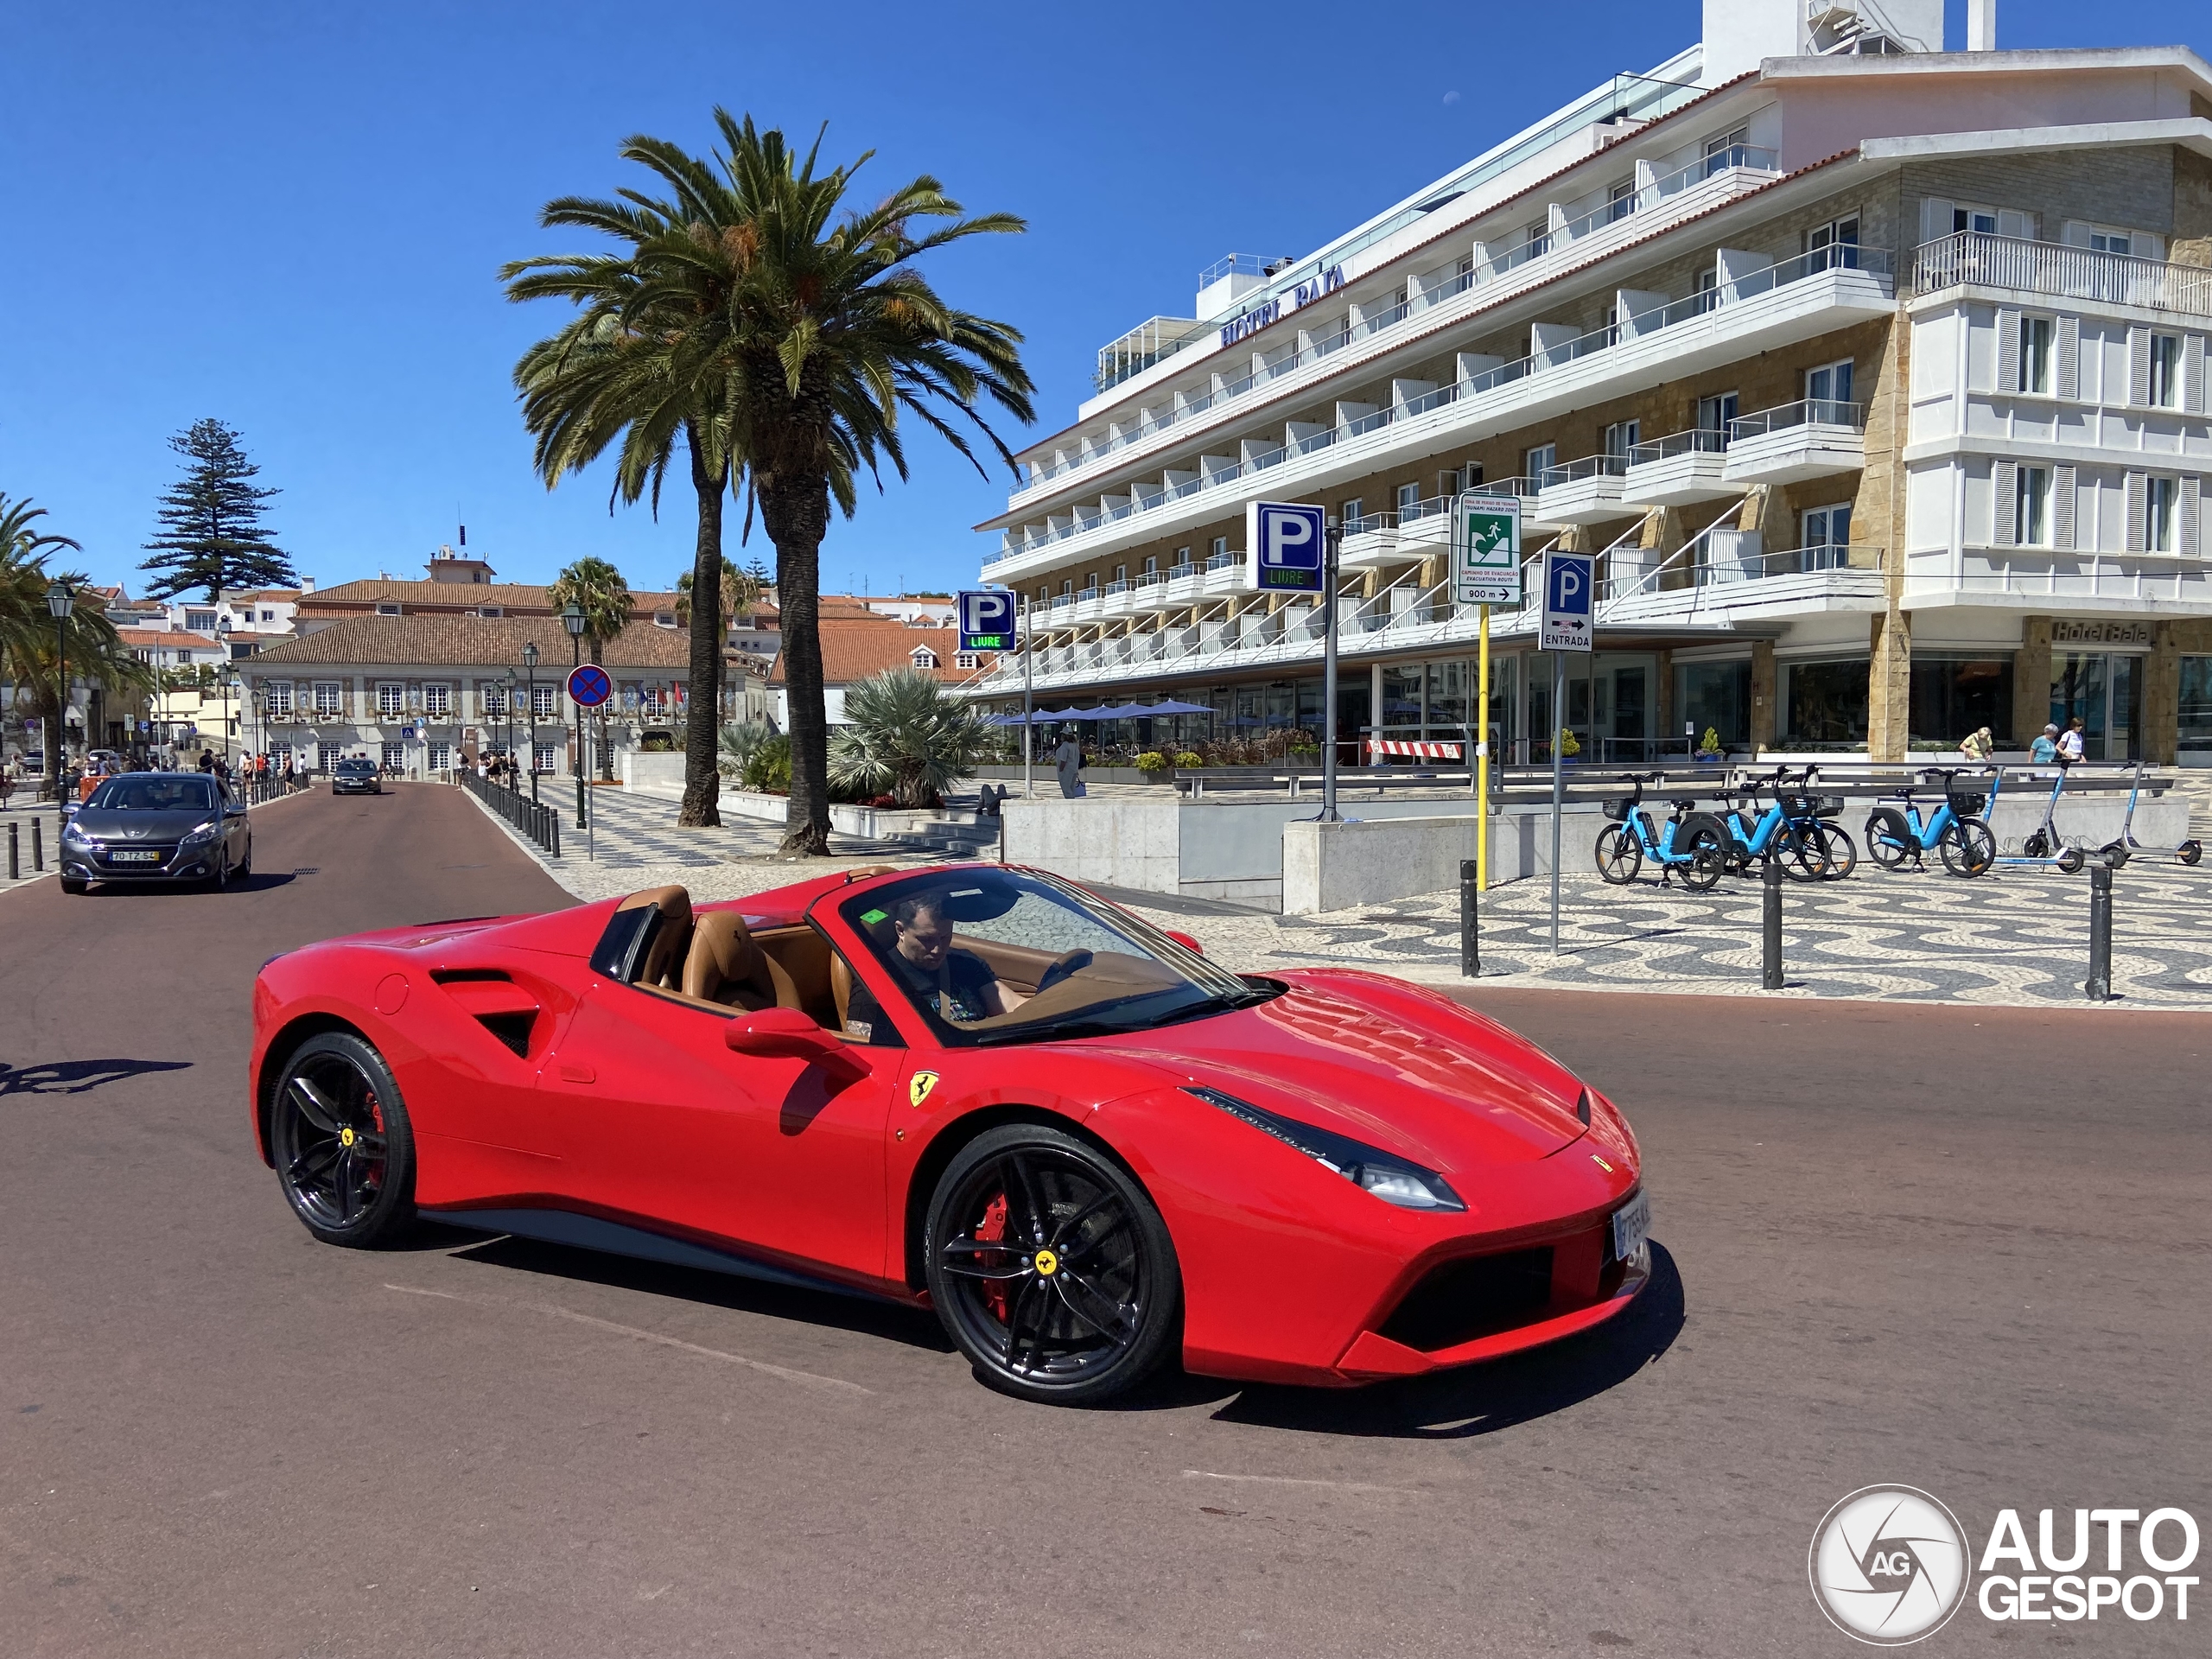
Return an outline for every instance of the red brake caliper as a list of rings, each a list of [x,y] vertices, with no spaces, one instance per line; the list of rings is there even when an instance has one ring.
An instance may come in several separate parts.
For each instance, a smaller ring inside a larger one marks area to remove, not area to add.
[[[1003,1192],[994,1198],[985,1210],[982,1219],[974,1230],[974,1237],[979,1242],[992,1243],[1002,1240],[1006,1235],[1007,1205]],[[983,1297],[995,1316],[1002,1322],[1009,1319],[1009,1301],[1003,1281],[986,1281],[983,1285]]]

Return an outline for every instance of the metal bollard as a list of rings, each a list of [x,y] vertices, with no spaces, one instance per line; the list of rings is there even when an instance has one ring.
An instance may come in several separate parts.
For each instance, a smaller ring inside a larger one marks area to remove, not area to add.
[[[1778,990],[1784,988],[1782,925],[1783,869],[1778,856],[1769,855],[1763,873],[1763,990]]]
[[[35,872],[42,872],[44,868],[42,849],[41,821],[35,817],[31,823],[33,867]]]
[[[560,858],[560,814],[547,808],[546,821],[550,839],[547,844],[550,856],[556,859]]]
[[[1477,860],[1463,859],[1460,862],[1460,972],[1463,978],[1479,977],[1478,895],[1479,864]]]
[[[11,822],[9,825],[9,880],[13,880],[20,879],[19,825]]]
[[[2090,911],[2088,977],[2083,988],[2088,1001],[2111,1001],[2112,868],[2101,859],[2089,868]]]

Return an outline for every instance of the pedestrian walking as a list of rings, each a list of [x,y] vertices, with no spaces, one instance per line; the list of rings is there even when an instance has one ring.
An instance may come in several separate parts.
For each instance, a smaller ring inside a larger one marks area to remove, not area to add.
[[[2063,767],[2069,767],[2085,759],[2085,720],[2077,715],[2070,721],[2066,730],[2057,740],[2056,756],[2058,764]]]
[[[1052,757],[1058,781],[1064,798],[1079,798],[1084,795],[1085,790],[1080,774],[1084,763],[1081,746],[1072,728],[1069,728],[1065,734]]]
[[[2031,762],[2034,765],[2048,765],[2056,763],[2060,729],[2055,723],[2047,724],[2042,732],[2034,739],[2031,747]]]

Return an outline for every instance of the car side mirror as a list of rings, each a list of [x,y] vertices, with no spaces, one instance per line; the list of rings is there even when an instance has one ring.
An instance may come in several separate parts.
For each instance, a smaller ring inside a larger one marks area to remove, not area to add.
[[[763,1057],[790,1058],[815,1062],[848,1062],[843,1043],[799,1010],[774,1007],[741,1014],[725,1027],[725,1045],[734,1052]]]
[[[1172,930],[1165,930],[1168,938],[1196,954],[1204,955],[1203,948],[1196,938],[1185,933]]]

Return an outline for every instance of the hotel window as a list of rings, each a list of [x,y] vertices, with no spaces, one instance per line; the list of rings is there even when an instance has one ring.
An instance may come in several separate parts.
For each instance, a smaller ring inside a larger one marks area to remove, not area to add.
[[[1805,376],[1805,399],[1809,404],[1827,406],[1808,408],[1807,421],[1847,423],[1852,416],[1840,406],[1852,404],[1853,361],[1847,359],[1808,371]]]
[[[959,669],[967,670],[976,669],[979,664],[978,653],[972,652],[958,652],[955,657],[955,666]]]
[[[2016,543],[2023,546],[2047,546],[2050,542],[2050,473],[2047,467],[2023,467],[2017,469],[2016,496]]]
[[[1063,578],[1061,585],[1060,596],[1065,599],[1072,598],[1074,588],[1072,577]]]
[[[1805,512],[1802,520],[1802,569],[1815,570],[1838,568],[1847,562],[1843,551],[1849,544],[1852,507],[1847,503]]]
[[[429,683],[423,686],[423,702],[426,714],[431,717],[442,720],[448,717],[451,712],[451,687],[442,683]]]
[[[1707,177],[1730,167],[1744,165],[1748,159],[1744,151],[1748,143],[1748,126],[1740,126],[1732,130],[1707,139],[1704,146],[1705,167]]]
[[[1158,573],[1158,561],[1156,556],[1147,556],[1144,561],[1141,575],[1147,578],[1156,576]]]
[[[2133,252],[2133,239],[2128,233],[2091,231],[2088,234],[2088,245],[2092,251],[2126,256]]]
[[[452,770],[452,744],[443,742],[432,742],[428,745],[428,771],[434,772],[443,772]],[[324,746],[330,753],[331,762],[335,760],[335,746]],[[329,771],[329,764],[326,763],[323,770]]]
[[[2023,316],[2019,323],[2019,356],[2017,391],[2044,395],[2050,391],[2050,361],[2054,324],[2050,318]]]
[[[1857,251],[1860,233],[1859,220],[1856,215],[1833,220],[1806,233],[1808,267],[1815,270],[1834,268],[1857,269]]]
[[[1358,533],[1363,521],[1363,498],[1352,498],[1340,503],[1339,512],[1340,522],[1346,534]]]
[[[1605,430],[1604,452],[1608,458],[1624,459],[1640,441],[1640,422],[1632,420],[1609,424]]]
[[[1719,302],[1719,273],[1716,266],[1701,270],[1697,275],[1692,296],[1697,302],[1696,311],[1700,313],[1713,309]]]
[[[1996,234],[1999,227],[1999,216],[1993,209],[1961,207],[1954,209],[1952,218],[1953,233],[1969,232],[1982,234]]]
[[[1633,178],[1615,183],[1610,189],[1607,210],[1608,221],[1617,221],[1624,218],[1634,211],[1637,189]]]
[[[292,683],[286,681],[266,682],[265,690],[265,707],[270,715],[280,717],[288,717],[292,714],[294,689]]]
[[[321,718],[338,717],[342,708],[342,686],[338,683],[317,682],[313,685],[313,705],[315,715]]]
[[[557,683],[534,685],[531,691],[533,715],[540,721],[556,718],[559,686]]]
[[[1175,551],[1171,569],[1174,570],[1188,571],[1192,563],[1192,549],[1187,546],[1178,548]]]
[[[2147,479],[2145,494],[2145,547],[2148,551],[2170,553],[2177,551],[2177,524],[2180,480],[2176,477],[2153,475]]]
[[[1555,466],[1556,444],[1548,443],[1527,449],[1524,456],[1524,474],[1541,486],[1544,481],[1544,474]]]
[[[1719,433],[1724,444],[1739,410],[1738,393],[1732,392],[1700,398],[1698,403],[1697,429],[1702,432]]]
[[[2182,353],[2181,336],[2153,334],[2150,338],[2149,363],[2149,404],[2153,407],[2175,408],[2179,404]]]
[[[1416,483],[1408,483],[1399,486],[1395,492],[1396,508],[1401,518],[1418,513],[1420,504],[1420,486]]]
[[[1228,538],[1224,536],[1213,537],[1211,543],[1210,565],[1213,568],[1219,568],[1226,563],[1229,558]]]
[[[1124,564],[1117,564],[1114,569],[1114,583],[1117,590],[1126,587],[1128,574],[1128,567]]]
[[[378,713],[381,717],[391,718],[400,716],[404,711],[404,685],[397,683],[379,683],[377,688]]]
[[[1523,234],[1526,257],[1533,258],[1545,252],[1551,244],[1548,219],[1535,222],[1527,226]]]

